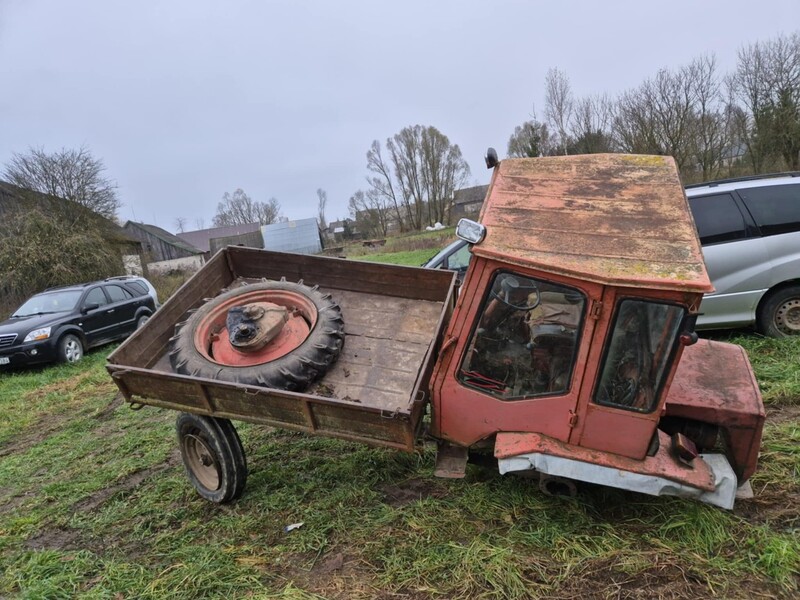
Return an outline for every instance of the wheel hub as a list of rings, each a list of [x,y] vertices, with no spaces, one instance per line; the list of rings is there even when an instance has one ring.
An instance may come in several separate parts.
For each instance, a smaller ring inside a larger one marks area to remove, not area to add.
[[[298,348],[308,337],[317,320],[316,308],[310,300],[294,292],[279,290],[246,292],[219,305],[203,319],[196,329],[194,340],[195,348],[207,359],[223,366],[245,367],[264,364],[286,355]]]
[[[800,299],[791,299],[780,306],[776,312],[775,322],[777,327],[784,333],[788,335],[796,335],[800,334]]]
[[[218,489],[220,485],[220,481],[219,468],[214,459],[212,452],[206,443],[199,435],[193,434],[187,434],[183,439],[184,448],[188,466],[199,482],[207,489],[213,491]]]

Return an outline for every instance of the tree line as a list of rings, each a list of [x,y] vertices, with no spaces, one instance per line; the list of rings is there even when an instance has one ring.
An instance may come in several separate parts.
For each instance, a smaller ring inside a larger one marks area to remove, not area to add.
[[[614,97],[604,94],[575,97],[568,76],[558,69],[549,69],[545,81],[544,119],[540,121],[536,116],[517,127],[508,142],[508,155],[514,157],[615,152],[673,155],[686,183],[711,180],[722,177],[800,169],[800,32],[741,47],[738,53],[736,68],[730,73],[722,73],[713,54],[699,57],[682,67],[661,69],[637,86]]]

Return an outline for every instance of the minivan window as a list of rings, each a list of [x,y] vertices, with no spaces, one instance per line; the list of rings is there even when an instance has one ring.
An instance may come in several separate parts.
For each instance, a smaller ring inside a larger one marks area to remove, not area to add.
[[[767,186],[755,188],[740,189],[739,193],[748,209],[759,227],[763,236],[767,236],[800,231],[800,184],[794,185]]]
[[[702,245],[708,245],[746,238],[745,223],[741,213],[733,197],[725,193],[695,197],[689,199],[690,205]]]

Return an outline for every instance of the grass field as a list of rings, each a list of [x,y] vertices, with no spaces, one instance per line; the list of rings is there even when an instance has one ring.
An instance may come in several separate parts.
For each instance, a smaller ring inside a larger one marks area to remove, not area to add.
[[[750,352],[769,411],[759,470],[752,480],[756,498],[739,502],[732,513],[678,498],[653,498],[584,484],[577,499],[545,497],[532,482],[471,466],[464,481],[433,479],[433,452],[411,455],[238,423],[251,474],[243,498],[229,506],[215,506],[199,498],[184,475],[174,433],[175,413],[149,408],[133,412],[123,402],[103,367],[109,347],[90,353],[80,365],[50,367],[0,377],[0,597],[45,598],[529,598],[730,598],[797,597],[800,560],[800,383],[797,361],[800,340],[769,340],[750,335],[732,338]],[[301,522],[304,526],[286,533],[284,526]]]

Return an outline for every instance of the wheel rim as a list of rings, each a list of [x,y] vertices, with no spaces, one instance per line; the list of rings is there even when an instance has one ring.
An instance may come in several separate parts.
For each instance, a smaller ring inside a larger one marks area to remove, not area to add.
[[[779,306],[775,313],[775,325],[784,335],[796,335],[800,334],[800,298],[793,298],[786,301]]]
[[[137,329],[142,327],[149,319],[149,317],[147,316],[141,316],[139,320],[137,325]]]
[[[220,484],[220,470],[214,454],[206,443],[200,436],[195,433],[185,434],[182,440],[182,444],[186,463],[188,467],[202,486],[211,491],[219,490]]]
[[[205,359],[222,366],[246,367],[267,363],[287,355],[298,348],[307,338],[317,321],[317,308],[309,298],[295,292],[284,290],[253,290],[232,297],[212,308],[203,318],[195,330],[194,343],[196,349]],[[258,302],[267,302],[289,309],[291,316],[279,334],[259,351],[243,352],[233,347],[230,343],[226,326],[226,318],[229,309]]]
[[[81,357],[81,350],[80,343],[74,339],[69,339],[65,345],[65,354],[67,362],[73,363],[78,361]]]

